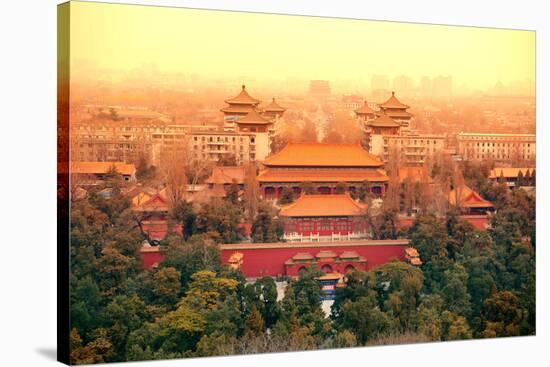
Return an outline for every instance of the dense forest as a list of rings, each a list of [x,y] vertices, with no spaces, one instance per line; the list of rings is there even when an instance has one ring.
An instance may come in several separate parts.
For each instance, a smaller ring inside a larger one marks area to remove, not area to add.
[[[198,210],[183,201],[174,205],[170,214],[171,222],[183,224],[183,236],[171,234],[159,244],[167,249],[165,260],[156,268],[147,271],[142,268],[139,250],[145,238],[132,211],[129,199],[121,194],[119,184],[111,184],[112,196],[104,197],[99,188],[89,191],[87,198],[74,201],[71,208],[71,362],[78,364],[317,349],[524,335],[534,335],[535,328],[535,199],[521,190],[509,190],[501,185],[488,183],[479,170],[469,170],[465,167],[464,176],[470,184],[496,203],[498,211],[491,217],[491,228],[487,231],[476,230],[452,211],[443,216],[426,211],[416,215],[413,225],[403,234],[393,227],[395,212],[384,213],[382,231],[388,237],[399,235],[408,238],[420,254],[423,263],[419,268],[396,261],[362,272],[356,272],[346,275],[346,287],[338,288],[330,316],[326,317],[321,308],[319,276],[321,272],[314,267],[301,274],[300,279],[289,279],[284,298],[278,301],[275,280],[267,277],[248,283],[240,272],[221,266],[216,243],[241,241],[242,235],[239,225],[244,215],[244,208],[231,194],[225,199],[213,199]],[[260,203],[252,224],[253,241],[272,242],[279,237],[280,227],[271,212],[272,207]]]

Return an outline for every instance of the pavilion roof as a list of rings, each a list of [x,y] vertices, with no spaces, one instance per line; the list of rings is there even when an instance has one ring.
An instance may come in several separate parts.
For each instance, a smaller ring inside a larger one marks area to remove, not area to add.
[[[239,124],[244,124],[263,125],[272,124],[272,121],[262,116],[254,109],[252,109],[248,114],[240,118],[235,121]]]
[[[246,86],[242,84],[242,89],[240,93],[236,96],[232,98],[225,100],[226,103],[231,104],[241,104],[256,105],[260,103],[260,100],[254,98],[250,96],[246,90]]]
[[[356,183],[360,183],[365,181],[370,182],[388,182],[389,178],[384,170],[380,169],[329,169],[296,169],[288,170],[267,168],[261,171],[258,176],[259,183],[274,182],[329,182],[336,183],[341,182]]]
[[[378,105],[382,108],[385,109],[406,109],[410,107],[410,106],[404,104],[399,101],[395,96],[395,92],[392,91],[392,96],[386,101]]]
[[[404,110],[387,110],[384,112],[378,112],[377,115],[386,115],[392,118],[404,118],[411,117],[414,115]]]
[[[228,113],[247,114],[254,109],[254,106],[250,105],[230,105],[219,110],[222,112]]]
[[[280,106],[275,100],[275,98],[272,98],[272,100],[264,109],[263,107],[264,112],[282,112],[286,111],[286,109]]]
[[[463,208],[490,208],[494,207],[492,203],[482,198],[478,193],[474,191],[466,185],[462,185],[450,191],[448,199],[449,203],[452,205]]]
[[[374,114],[375,112],[368,104],[366,100],[365,99],[363,106],[362,105],[359,109],[355,110],[355,113],[359,115],[363,115]]]
[[[145,202],[139,205],[135,206],[132,210],[142,212],[167,212],[169,209],[168,200],[161,193],[157,193]]]
[[[281,207],[280,216],[285,217],[320,217],[343,216],[358,216],[363,215],[367,207],[365,204],[358,203],[347,194],[337,194],[333,195],[302,195],[293,203]]]
[[[238,184],[243,184],[245,177],[245,166],[214,166],[211,176],[206,180],[206,183],[211,184],[230,184],[234,182]]]
[[[521,168],[515,167],[512,167],[508,168],[495,168],[490,171],[489,179],[497,179],[501,177],[501,176],[505,178],[517,178],[519,174],[519,172],[522,172],[523,176],[525,176],[528,170],[530,175],[532,174],[535,169],[536,168],[519,167]]]
[[[412,247],[409,247],[405,249],[405,251],[406,255],[412,257],[419,257],[419,254],[417,250],[416,249]]]
[[[71,162],[70,169],[71,167],[71,173],[84,174],[106,174],[110,172],[113,168],[119,173],[123,175],[132,175],[135,173],[136,169],[134,164],[128,164],[124,162]]]
[[[340,280],[338,279],[342,278],[342,274],[341,274],[337,272],[333,272],[331,273],[327,273],[317,278],[319,280],[326,280],[324,281],[333,280]]]
[[[371,121],[369,121],[367,125],[377,127],[400,127],[401,125],[388,116],[384,114],[381,114],[380,116],[375,119]]]
[[[315,143],[291,143],[289,142],[281,151],[268,157],[262,163],[267,166],[303,166],[330,167],[383,167],[383,162],[375,156],[369,153],[358,144],[337,144]]]

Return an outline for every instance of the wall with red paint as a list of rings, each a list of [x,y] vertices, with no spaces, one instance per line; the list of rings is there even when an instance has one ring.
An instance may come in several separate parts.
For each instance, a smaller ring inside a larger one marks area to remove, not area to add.
[[[159,264],[163,261],[164,257],[163,253],[159,251],[157,252],[143,252],[141,253],[143,262],[143,267],[147,269],[151,268],[155,263],[159,263]]]
[[[309,253],[314,257],[320,250],[328,250],[333,251],[338,255],[345,251],[354,251],[366,258],[367,262],[366,268],[370,269],[375,266],[383,264],[394,258],[404,261],[405,259],[404,249],[409,245],[389,245],[337,246],[317,248],[303,247],[298,242],[295,246],[282,248],[261,248],[261,244],[256,245],[259,248],[249,249],[221,249],[221,259],[222,263],[228,263],[228,259],[233,253],[238,252],[243,254],[243,262],[241,266],[241,270],[246,277],[277,276],[282,276],[286,275],[285,262],[290,259],[299,252],[305,253]]]

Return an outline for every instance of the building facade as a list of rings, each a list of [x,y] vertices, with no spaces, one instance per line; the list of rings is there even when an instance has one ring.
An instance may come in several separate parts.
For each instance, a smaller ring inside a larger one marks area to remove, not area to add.
[[[262,109],[258,107],[261,101],[250,96],[243,85],[240,94],[224,101],[229,105],[221,110],[224,116],[223,125],[193,125],[175,124],[165,115],[144,109],[127,111],[119,108],[88,106],[86,115],[88,118],[74,122],[71,126],[73,159],[81,161],[120,161],[137,163],[140,158],[145,158],[155,165],[160,165],[164,154],[172,153],[188,154],[195,159],[217,161],[232,154],[238,163],[265,159],[270,153],[271,140],[276,133],[276,125],[281,119],[286,109],[280,106],[274,99]]]
[[[393,91],[392,96],[385,102],[378,105],[379,110],[373,109],[366,101],[362,107],[355,111],[357,119],[363,134],[362,143],[370,153],[380,158],[384,163],[393,162],[403,166],[422,166],[438,152],[445,148],[446,139],[445,135],[423,134],[411,129],[413,115],[406,110],[410,107],[402,103],[396,98]]]
[[[267,199],[278,199],[284,188],[292,189],[295,195],[300,195],[306,185],[310,185],[315,193],[324,194],[336,194],[338,184],[342,183],[346,185],[346,191],[354,191],[364,184],[368,184],[370,190],[374,195],[383,196],[387,187],[389,179],[383,168],[383,162],[363,149],[360,144],[333,144],[311,143],[288,143],[281,151],[270,156],[262,162],[263,167],[258,176],[258,180],[263,197]]]
[[[536,134],[498,134],[476,133],[459,133],[457,136],[457,144],[458,152],[464,160],[482,161],[483,160],[493,160],[496,162],[508,164],[516,164],[524,162],[535,162],[536,154]]]
[[[339,241],[363,239],[368,237],[367,222],[365,217],[367,206],[352,199],[349,194],[336,194],[334,195],[301,195],[295,202],[281,207],[279,215],[283,222],[284,234],[284,239],[288,241]]]

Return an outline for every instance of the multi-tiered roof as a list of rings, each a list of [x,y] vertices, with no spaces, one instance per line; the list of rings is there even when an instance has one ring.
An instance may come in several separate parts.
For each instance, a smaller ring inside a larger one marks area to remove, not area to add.
[[[402,103],[395,97],[395,92],[392,92],[391,97],[386,101],[380,104],[379,103],[380,110],[379,115],[383,114],[388,116],[393,119],[402,120],[409,120],[413,115],[406,110],[411,107]]]
[[[225,100],[228,105],[230,105],[220,110],[226,115],[238,115],[243,116],[247,114],[258,106],[261,101],[257,99],[250,96],[246,90],[246,86],[242,84],[242,89],[240,93],[236,96],[232,98]]]
[[[302,182],[330,182],[334,183],[343,182],[352,182],[359,183],[367,181],[372,182],[387,182],[389,178],[383,169],[383,162],[365,150],[358,144],[295,143],[288,143],[280,152],[272,155],[262,162],[266,168],[259,173],[258,178],[259,183],[277,182],[281,183]]]
[[[281,208],[280,217],[321,217],[350,216],[359,216],[364,215],[367,206],[352,199],[349,194],[321,195],[308,195],[307,194],[299,197],[296,201]]]

